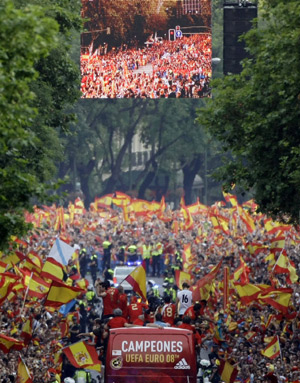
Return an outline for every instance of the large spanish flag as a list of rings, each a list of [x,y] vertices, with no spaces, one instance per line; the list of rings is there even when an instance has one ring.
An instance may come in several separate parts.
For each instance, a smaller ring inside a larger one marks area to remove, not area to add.
[[[1,350],[5,353],[9,353],[10,350],[20,350],[25,346],[24,342],[18,340],[14,338],[6,336],[6,335],[0,333],[0,350]]]
[[[229,203],[234,207],[238,206],[238,201],[236,196],[229,193],[227,193],[224,191],[223,190],[223,195],[226,201],[227,202]]]
[[[223,360],[220,360],[219,371],[222,381],[223,381],[226,383],[234,383],[238,373],[238,370],[232,365],[227,361]]]
[[[19,360],[17,372],[18,383],[31,383],[32,381],[31,375],[30,372],[27,367],[22,358],[20,356]]]
[[[49,290],[51,283],[46,282],[46,281],[32,273],[29,272],[25,270],[20,269],[23,275],[23,282],[26,287],[27,287],[28,291],[28,296],[40,298],[38,299],[43,299]]]
[[[146,301],[146,264],[144,260],[141,265],[137,266],[125,279],[133,288],[134,291],[145,301]]]
[[[14,285],[20,277],[12,273],[8,272],[0,274],[0,305],[4,302],[11,290]]]
[[[55,281],[59,281],[59,282],[63,280],[64,273],[63,270],[63,265],[54,259],[52,258],[47,258],[47,259],[43,266],[42,271],[40,274],[41,277],[50,279]]]
[[[83,341],[72,344],[73,345],[63,348],[63,351],[72,365],[77,368],[86,368],[96,370],[100,372],[101,370],[101,362],[99,361],[97,352],[94,346],[92,346]]]
[[[86,292],[86,290],[77,287],[73,287],[57,281],[53,281],[49,290],[44,306],[53,307],[59,307],[69,302],[80,294]]]
[[[290,284],[294,283],[298,281],[298,278],[297,273],[295,267],[291,264],[287,255],[286,250],[283,250],[279,256],[275,264],[273,269],[273,273],[278,274],[287,274],[287,282]]]
[[[189,283],[190,286],[193,278],[192,274],[179,270],[175,270],[175,281],[177,286],[181,289],[182,289],[182,283],[186,282]]]
[[[272,340],[268,343],[267,347],[262,350],[261,353],[263,355],[271,359],[275,359],[276,358],[280,355],[280,345],[278,336],[274,336]]]
[[[190,288],[193,294],[193,301],[199,301],[203,299],[207,300],[211,291],[213,283],[221,268],[223,257],[220,261],[212,270],[196,283],[196,285]]]
[[[243,285],[241,284],[235,283],[234,285],[237,292],[240,297],[242,304],[247,305],[253,301],[257,299],[258,294],[262,292],[262,290],[258,285],[250,284]]]
[[[271,287],[259,293],[257,297],[262,304],[266,303],[272,306],[283,313],[287,313],[289,304],[293,290],[294,289],[288,288],[281,288],[275,289]]]
[[[21,337],[23,338],[25,343],[28,344],[30,341],[32,337],[32,318],[28,318],[25,322],[22,328],[22,330],[20,336]]]

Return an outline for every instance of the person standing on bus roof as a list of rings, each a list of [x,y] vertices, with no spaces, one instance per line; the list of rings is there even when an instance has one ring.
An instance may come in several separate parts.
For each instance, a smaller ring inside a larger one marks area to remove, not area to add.
[[[190,285],[186,282],[185,281],[182,285],[182,287],[183,289],[178,292],[177,295],[176,304],[177,310],[179,317],[182,317],[187,309],[193,304],[192,295],[192,291],[189,290]]]

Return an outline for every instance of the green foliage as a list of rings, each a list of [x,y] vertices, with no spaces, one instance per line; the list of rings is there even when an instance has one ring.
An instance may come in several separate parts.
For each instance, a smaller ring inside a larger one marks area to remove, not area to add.
[[[1,115],[0,126],[0,249],[5,247],[11,235],[23,235],[29,226],[24,223],[24,210],[31,210],[32,198],[46,198],[45,182],[51,187],[51,178],[56,170],[54,162],[62,150],[58,138],[58,129],[66,129],[70,117],[65,114],[65,108],[73,103],[78,97],[79,93],[77,89],[79,74],[78,69],[68,56],[69,29],[79,25],[79,13],[71,17],[75,2],[59,0],[46,2],[41,6],[39,1],[3,0],[0,5],[0,111]]]
[[[300,33],[300,2],[291,0],[277,3],[276,7],[268,7],[268,1],[263,12],[264,18],[259,23],[259,28],[252,29],[245,37],[246,43],[253,58],[244,61],[242,75],[228,76],[221,80],[215,80],[213,93],[214,97],[208,104],[207,108],[201,110],[198,120],[209,129],[212,136],[220,140],[225,152],[231,151],[232,157],[224,159],[225,163],[218,173],[218,177],[224,180],[227,188],[236,183],[240,184],[245,190],[252,190],[256,200],[263,212],[295,223],[299,220],[300,202],[300,159],[299,155],[300,139],[300,99],[299,94],[300,72],[300,53],[299,49]]]

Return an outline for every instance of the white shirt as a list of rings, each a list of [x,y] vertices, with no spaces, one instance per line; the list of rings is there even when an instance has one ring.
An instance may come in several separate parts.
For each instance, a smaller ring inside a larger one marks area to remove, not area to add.
[[[178,301],[178,313],[179,315],[183,315],[188,308],[192,305],[192,291],[185,289],[181,291],[180,290],[177,294]]]

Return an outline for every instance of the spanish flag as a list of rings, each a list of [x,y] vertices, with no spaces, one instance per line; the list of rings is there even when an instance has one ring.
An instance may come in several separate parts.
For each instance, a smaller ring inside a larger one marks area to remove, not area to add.
[[[238,201],[236,196],[229,193],[227,193],[224,191],[223,190],[223,195],[226,201],[227,202],[229,203],[234,207],[238,206]]]
[[[227,361],[223,360],[220,360],[219,371],[222,381],[223,381],[226,383],[234,383],[238,373],[238,370],[232,365]]]
[[[72,365],[77,368],[82,368],[82,369],[86,368],[96,370],[100,372],[101,370],[101,362],[99,361],[97,352],[94,346],[92,346],[83,341],[72,344],[73,345],[63,348],[63,351]]]
[[[27,367],[22,358],[20,356],[19,360],[18,367],[17,371],[18,383],[31,383],[32,381],[31,375],[30,372]]]
[[[175,278],[176,284],[181,290],[182,288],[182,283],[186,282],[190,284],[191,286],[192,274],[179,270],[175,270]]]
[[[248,274],[250,273],[250,269],[246,263],[243,259],[243,258],[240,254],[240,264],[238,268],[234,271],[233,276],[234,281],[239,281],[237,280],[241,279],[241,285],[244,285],[249,283],[249,278]]]
[[[14,285],[20,277],[12,273],[7,272],[5,273],[0,274],[0,305],[4,302],[11,290]]]
[[[43,299],[49,290],[51,283],[46,282],[46,281],[39,277],[38,277],[34,274],[24,270],[20,269],[24,277],[23,280],[24,285],[27,287],[28,291],[28,296],[40,298],[38,299]]]
[[[42,270],[40,274],[41,277],[50,279],[56,281],[62,281],[64,276],[63,267],[61,263],[52,258],[47,258],[47,259],[43,266]]]
[[[86,290],[76,287],[69,286],[61,282],[53,281],[49,290],[44,306],[53,307],[59,307],[69,302],[80,294],[86,292]]]
[[[191,252],[191,244],[184,244],[182,253],[183,265],[183,269],[185,272],[192,263],[193,257],[193,256]]]
[[[242,284],[235,283],[234,285],[237,292],[240,297],[241,302],[243,305],[247,305],[253,301],[257,299],[258,294],[262,292],[262,289],[257,285],[252,284],[240,285]]]
[[[133,288],[134,291],[145,301],[146,301],[146,264],[144,260],[141,265],[137,266],[125,279]]]
[[[281,288],[275,289],[271,287],[267,289],[258,294],[257,298],[259,299],[260,303],[265,304],[263,303],[268,304],[272,306],[283,313],[287,313],[289,304],[293,290],[294,289],[288,288]]]
[[[22,329],[20,336],[23,338],[25,343],[28,344],[30,341],[32,337],[32,318],[28,318],[25,322]]]
[[[209,272],[211,273],[206,274],[202,279],[198,280],[197,284],[191,288],[189,289],[192,291],[193,295],[193,301],[200,301],[201,299],[205,299],[207,300],[210,294],[210,292],[213,286],[213,283],[215,279],[221,268],[223,257],[218,264]]]
[[[287,274],[287,282],[290,284],[294,283],[298,281],[298,278],[296,270],[294,266],[290,263],[289,259],[285,250],[283,250],[279,256],[277,260],[273,269],[273,273],[278,274]]]
[[[277,358],[280,354],[280,345],[278,336],[274,336],[272,340],[268,343],[267,347],[262,350],[261,353],[263,355],[271,359],[273,359]]]
[[[6,335],[0,333],[0,350],[1,350],[5,353],[9,353],[10,350],[19,350],[19,351],[25,346],[24,342],[18,340],[14,338],[6,336]]]
[[[7,263],[0,261],[0,273],[4,273],[8,267]]]

